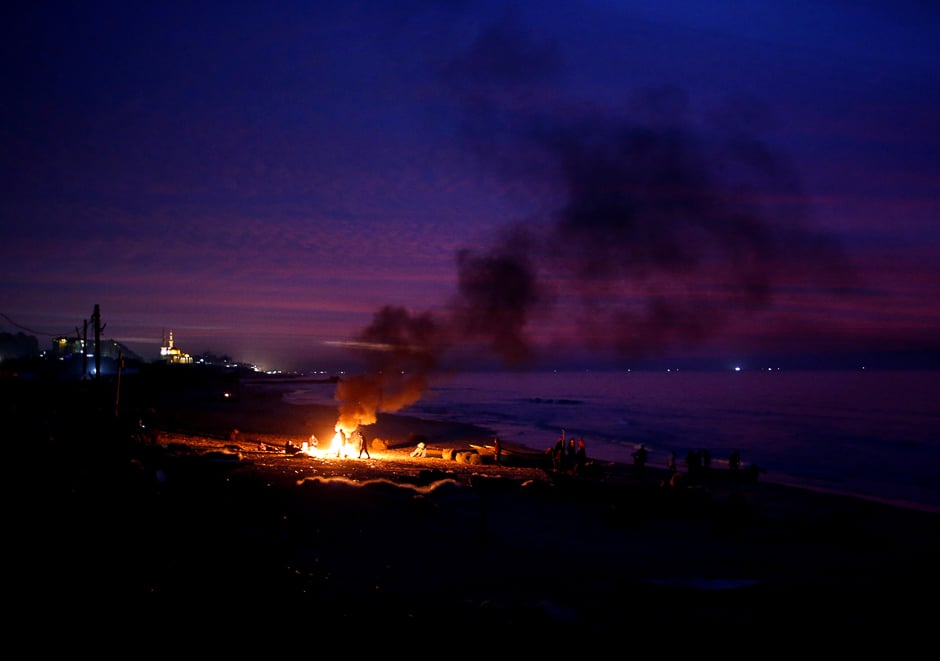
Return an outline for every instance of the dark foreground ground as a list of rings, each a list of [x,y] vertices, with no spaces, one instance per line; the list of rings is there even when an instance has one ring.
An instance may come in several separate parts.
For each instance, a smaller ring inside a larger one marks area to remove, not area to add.
[[[48,389],[5,385],[4,419],[10,423],[8,469],[13,477],[13,593],[27,618],[66,614],[75,621],[130,623],[135,631],[153,636],[184,628],[206,636],[210,622],[229,622],[229,634],[280,630],[280,635],[353,633],[367,641],[432,636],[524,642],[532,650],[576,643],[584,650],[653,641],[660,652],[681,644],[701,650],[759,640],[764,652],[810,640],[847,651],[889,642],[897,652],[930,640],[936,626],[940,536],[937,515],[755,482],[704,481],[684,490],[662,487],[658,470],[637,477],[628,466],[594,465],[583,475],[557,474],[524,458],[503,466],[465,463],[439,455],[417,460],[408,456],[418,435],[435,447],[463,449],[489,436],[488,430],[388,416],[371,429],[372,459],[319,458],[283,453],[282,440],[302,441],[311,429],[329,426],[334,412],[320,407],[292,407],[262,395],[244,395],[236,407],[192,398],[116,415],[107,406],[87,418],[71,404],[50,405]],[[142,410],[154,416],[145,434],[136,425]]]

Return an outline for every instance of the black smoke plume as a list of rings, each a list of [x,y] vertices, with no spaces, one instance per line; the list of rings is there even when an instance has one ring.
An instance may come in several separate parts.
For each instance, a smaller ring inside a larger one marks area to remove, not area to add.
[[[523,366],[540,358],[539,346],[532,341],[533,325],[550,347],[587,347],[627,358],[646,357],[673,347],[689,346],[719,333],[729,319],[770,306],[781,277],[828,278],[841,270],[841,256],[835,243],[803,227],[803,203],[793,170],[765,144],[747,131],[752,117],[731,105],[713,122],[692,122],[685,95],[670,88],[644,93],[614,112],[556,99],[547,82],[561,65],[556,47],[534,42],[509,23],[483,33],[474,46],[441,69],[442,78],[460,104],[462,137],[469,148],[498,176],[543,194],[555,204],[548,211],[510,227],[487,249],[462,249],[456,254],[457,288],[446,312],[435,317],[384,308],[358,339],[369,348],[369,374],[341,387],[337,397],[383,411],[418,400],[428,375],[454,350],[500,359],[507,366]]]

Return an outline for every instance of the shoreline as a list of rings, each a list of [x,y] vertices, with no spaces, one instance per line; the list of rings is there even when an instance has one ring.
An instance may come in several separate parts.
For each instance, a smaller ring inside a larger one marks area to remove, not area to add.
[[[530,641],[545,638],[546,627],[573,626],[585,635],[604,636],[625,624],[648,633],[743,631],[778,636],[780,631],[822,635],[845,643],[845,636],[891,622],[891,635],[912,643],[929,633],[933,615],[908,596],[913,585],[929,595],[940,586],[934,564],[940,553],[940,519],[935,515],[760,481],[697,485],[677,490],[660,485],[666,471],[651,467],[639,478],[631,466],[600,462],[584,475],[555,474],[541,467],[409,457],[416,437],[435,439],[429,446],[485,444],[489,429],[383,414],[369,434],[372,459],[295,456],[282,451],[285,440],[303,441],[312,429],[333,426],[337,411],[326,406],[277,404],[264,397],[243,397],[234,401],[175,392],[158,402],[147,439],[122,440],[127,420],[114,419],[91,437],[67,423],[48,433],[38,425],[30,439],[33,455],[23,475],[28,520],[43,522],[29,537],[32,590],[66,604],[97,593],[106,605],[157,605],[162,613],[256,609],[261,603],[300,606],[313,622],[336,630],[405,631],[415,627],[477,627]],[[12,420],[27,420],[45,403],[28,392],[15,392],[25,400],[7,407]],[[65,407],[55,413],[68,422],[74,414]],[[259,452],[259,440],[274,450]]]
[[[911,463],[909,470],[895,459],[883,466],[867,461],[857,468],[851,465],[851,456],[807,457],[805,463],[792,460],[805,450],[798,448],[785,457],[751,455],[747,438],[737,441],[744,444],[745,459],[752,459],[763,471],[760,480],[835,495],[861,498],[884,504],[927,512],[940,513],[937,490],[930,480],[927,459]],[[405,410],[446,422],[453,420],[492,426],[506,433],[503,442],[511,440],[534,451],[545,451],[546,444],[551,445],[558,432],[545,426],[545,421],[554,419],[556,423],[567,416],[563,409],[557,414],[535,411],[530,426],[522,418],[510,420],[512,413],[504,411],[505,397],[498,397],[495,410],[489,411],[472,402],[466,410],[449,398],[441,407],[417,407]],[[607,428],[598,428],[598,437],[595,449],[605,461],[630,462],[631,441],[638,443],[645,438],[641,431],[637,435],[609,436]],[[680,469],[687,467],[681,458],[691,446],[683,446],[681,438],[699,438],[694,429],[690,434],[673,436],[666,446],[659,443],[648,434],[645,440],[651,451],[651,465],[665,466],[669,447],[673,447],[680,456]],[[331,404],[332,386],[282,390],[287,401],[298,406],[308,403]],[[725,467],[727,451],[717,450],[712,466]],[[883,440],[889,453],[900,456],[901,449],[888,444],[889,435]],[[810,460],[829,461],[833,464],[811,465]],[[476,418],[468,413],[479,408],[481,414]],[[828,441],[823,430],[818,442]],[[591,437],[585,436],[588,441],[588,452],[592,449]],[[721,430],[715,430],[719,437],[725,436]],[[568,420],[576,425],[585,421]],[[904,437],[903,431],[898,430],[899,439]],[[468,387],[474,387],[476,382],[471,381]],[[772,375],[776,381],[780,375]]]
[[[282,391],[253,388],[242,392],[237,400],[208,402],[183,398],[173,404],[175,413],[165,416],[164,425],[185,428],[188,421],[200,421],[191,429],[197,433],[201,430],[220,437],[226,435],[233,427],[245,432],[277,433],[290,438],[299,445],[313,432],[318,439],[331,438],[338,413],[335,406],[308,402],[300,403],[286,400]],[[409,435],[417,435],[441,444],[455,445],[466,450],[491,443],[495,432],[490,428],[469,423],[435,420],[399,413],[379,413],[375,424],[364,428],[368,438],[392,438],[392,444],[404,444]],[[835,498],[856,499],[887,507],[903,509],[926,514],[940,514],[940,508],[923,503],[865,495],[809,483],[799,480],[775,479],[772,473],[762,472],[757,479],[760,483],[796,490],[803,490]],[[507,447],[530,459],[539,455],[540,451],[528,445],[509,443]],[[669,477],[665,465],[648,464],[648,468],[659,473],[661,477]],[[629,465],[614,461],[600,460],[601,464],[622,466],[623,471],[630,470]]]
[[[330,438],[338,414],[334,407],[310,403],[298,404],[284,401],[280,393],[273,391],[253,395],[238,402],[225,402],[210,406],[198,402],[190,407],[179,407],[170,419],[182,418],[194,423],[194,432],[204,431],[218,438],[225,438],[231,429],[239,429],[242,438],[267,437],[293,441],[299,446],[313,431],[319,439]],[[381,438],[391,450],[411,450],[417,438],[427,439],[433,448],[449,447],[455,450],[475,450],[492,442],[492,429],[471,424],[432,420],[397,414],[378,414],[376,423],[363,429],[368,442]],[[752,481],[748,480],[730,484],[722,480],[708,482],[704,485],[726,496],[729,487],[750,491],[753,498],[760,492],[774,495],[763,500],[783,502],[802,493],[802,500],[817,499],[821,505],[828,503],[857,503],[857,508],[878,511],[908,513],[912,516],[936,517],[939,512],[928,508],[912,507],[876,498],[865,498],[855,494],[769,480],[763,475]],[[633,465],[618,462],[594,460],[593,464],[622,481],[634,471]],[[510,455],[514,449],[524,458],[525,468],[530,469],[541,455],[527,446],[508,444]],[[646,471],[656,484],[668,480],[669,474],[665,467],[647,464]],[[549,465],[547,456],[539,469],[543,471]],[[443,468],[453,467],[451,462],[445,462]]]

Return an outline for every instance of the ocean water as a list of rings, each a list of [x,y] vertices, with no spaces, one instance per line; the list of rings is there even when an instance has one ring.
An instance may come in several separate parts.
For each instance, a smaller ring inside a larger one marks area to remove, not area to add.
[[[472,423],[490,428],[505,441],[544,451],[562,434],[584,438],[589,459],[630,463],[634,449],[644,443],[649,451],[649,465],[665,466],[667,455],[674,451],[682,471],[688,451],[709,449],[715,466],[723,465],[733,450],[740,451],[743,464],[762,467],[761,480],[856,496],[916,509],[940,512],[940,376],[937,372],[839,371],[751,371],[706,372],[674,371],[583,371],[522,373],[482,372],[460,374],[433,382],[418,402],[398,412],[435,420]],[[288,401],[334,404],[332,384],[296,384],[284,388]]]

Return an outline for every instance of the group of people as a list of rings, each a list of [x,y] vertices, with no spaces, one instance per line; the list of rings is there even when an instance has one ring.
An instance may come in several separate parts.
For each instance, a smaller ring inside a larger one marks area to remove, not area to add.
[[[347,437],[343,429],[338,432],[342,436],[343,442],[338,444],[336,456],[339,457],[343,456],[344,450],[348,447],[351,451],[345,456],[350,456],[352,452],[358,452],[357,457],[361,459],[364,452],[367,459],[371,459],[368,448],[368,444],[360,430],[356,429]]]
[[[357,429],[347,438],[344,432],[340,431],[342,439],[341,443],[336,444],[336,457],[342,457],[347,447],[351,447],[352,451],[358,452],[358,458],[362,458],[363,454],[369,459],[372,459],[368,449],[368,443],[361,432]],[[298,445],[289,439],[285,442],[284,449],[285,453],[291,455],[295,455],[300,453],[309,454],[319,449],[319,441],[314,433],[308,440],[303,442],[302,445]],[[263,443],[259,443],[259,450],[265,450],[266,448]],[[348,452],[345,456],[349,456]]]
[[[709,449],[690,449],[686,455],[685,460],[689,477],[707,474],[712,465],[712,457]],[[635,470],[638,477],[642,477],[644,467],[648,458],[648,451],[643,443],[632,454]],[[670,451],[666,460],[666,466],[670,477],[678,474],[679,470],[675,451]],[[736,449],[729,454],[728,467],[730,471],[739,471],[741,464],[741,452]]]
[[[560,472],[575,472],[583,469],[587,462],[586,445],[582,436],[576,439],[573,435],[566,440],[564,429],[553,447],[548,448],[546,452],[550,455],[553,471]]]

